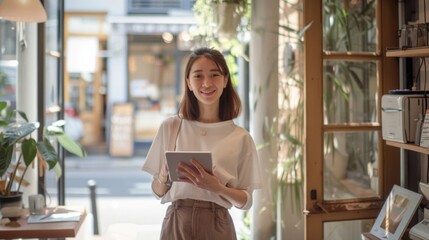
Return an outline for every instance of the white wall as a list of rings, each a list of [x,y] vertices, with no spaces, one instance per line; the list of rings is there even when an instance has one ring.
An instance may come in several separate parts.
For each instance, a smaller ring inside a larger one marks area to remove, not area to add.
[[[252,28],[250,44],[250,90],[249,95],[250,107],[257,101],[257,108],[250,111],[250,131],[258,147],[267,142],[263,137],[266,135],[264,127],[266,117],[271,120],[278,115],[278,54],[277,50],[278,42],[278,34],[277,36],[279,17],[279,0],[267,0],[265,1],[252,1]],[[262,189],[255,192],[253,206],[252,233],[252,239],[270,239],[273,235],[273,229],[275,232],[275,221],[272,219],[275,214],[271,205],[273,200],[272,196],[269,178],[266,177],[262,179]],[[268,148],[265,148],[258,151],[262,176],[269,176],[272,172],[275,166],[275,161],[270,161],[270,159],[276,159],[275,153]],[[261,92],[257,91],[262,88]],[[266,81],[270,81],[269,85]]]
[[[21,23],[24,28],[26,47],[21,48],[18,42],[17,55],[18,63],[17,76],[17,109],[25,112],[30,122],[38,121],[37,116],[37,108],[38,110],[37,101],[37,47],[37,23]],[[28,187],[22,186],[21,190],[24,194],[22,198],[24,206],[28,207],[28,196],[37,193],[37,184],[30,184]],[[37,162],[35,168],[29,168],[24,177],[29,183],[37,183]],[[36,132],[31,135],[36,138]]]

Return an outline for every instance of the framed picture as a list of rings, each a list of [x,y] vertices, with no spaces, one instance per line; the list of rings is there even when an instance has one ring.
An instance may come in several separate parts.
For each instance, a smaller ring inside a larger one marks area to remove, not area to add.
[[[395,184],[384,204],[382,209],[377,218],[370,232],[373,235],[380,239],[399,240],[402,236],[409,223],[422,199],[422,195],[420,194],[401,187]]]

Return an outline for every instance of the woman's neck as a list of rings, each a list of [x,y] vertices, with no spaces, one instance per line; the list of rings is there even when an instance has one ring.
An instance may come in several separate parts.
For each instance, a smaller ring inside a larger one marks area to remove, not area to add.
[[[205,123],[213,123],[220,122],[220,121],[219,117],[215,118],[205,118],[201,117],[197,120],[200,122]]]
[[[211,123],[220,122],[219,113],[218,108],[200,108],[200,115],[198,119],[198,121],[205,123]]]

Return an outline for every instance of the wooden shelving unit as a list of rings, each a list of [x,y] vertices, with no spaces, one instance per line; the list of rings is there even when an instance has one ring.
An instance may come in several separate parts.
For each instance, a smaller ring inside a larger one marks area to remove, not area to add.
[[[429,47],[418,47],[420,48],[401,49],[393,49],[387,50],[386,55],[388,57],[428,57],[429,55]]]
[[[386,52],[386,57],[429,57],[429,47],[417,47],[419,48],[399,49],[388,49]],[[392,146],[404,149],[421,153],[429,155],[429,149],[418,146],[412,143],[410,144],[401,143],[392,141],[386,141],[386,144]]]
[[[386,141],[386,144],[392,146],[405,149],[425,154],[429,154],[429,149],[427,148],[421,147],[414,144],[413,143],[409,144],[402,143],[390,141]]]

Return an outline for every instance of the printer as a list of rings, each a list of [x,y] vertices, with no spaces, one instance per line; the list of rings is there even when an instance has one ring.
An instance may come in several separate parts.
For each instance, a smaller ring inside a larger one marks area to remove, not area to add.
[[[425,101],[425,96],[422,94],[387,94],[382,96],[381,104],[382,112],[382,135],[383,139],[402,143],[409,143],[415,141],[416,125],[420,114],[424,115],[426,106]]]

